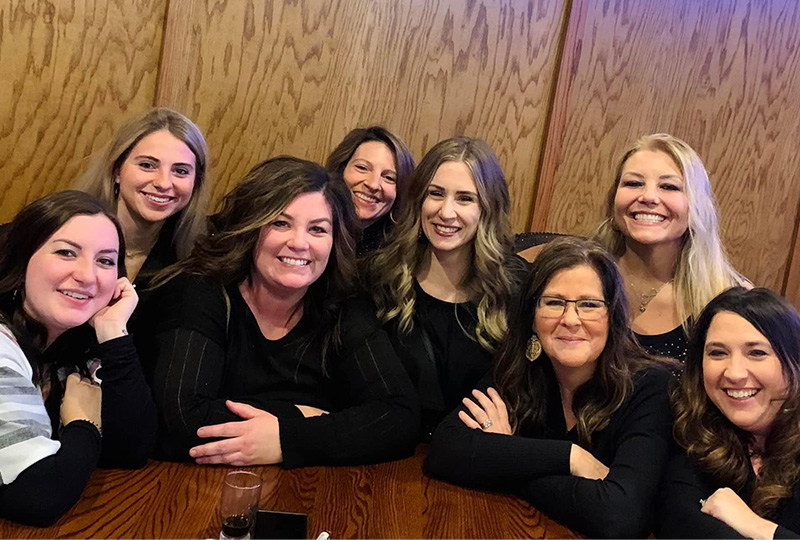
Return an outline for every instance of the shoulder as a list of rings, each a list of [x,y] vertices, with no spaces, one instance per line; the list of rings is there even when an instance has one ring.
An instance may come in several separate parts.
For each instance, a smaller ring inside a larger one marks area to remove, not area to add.
[[[154,301],[161,307],[159,316],[161,329],[166,329],[176,327],[193,328],[201,330],[209,324],[216,326],[225,322],[228,316],[230,302],[226,292],[221,284],[209,277],[186,273],[177,276],[162,286],[153,291]]]
[[[11,376],[6,370],[10,370],[28,379],[32,378],[33,372],[30,364],[9,328],[0,323],[0,365],[3,369],[0,372],[1,376],[4,372]]]
[[[341,337],[343,346],[347,347],[349,345],[358,343],[362,341],[381,327],[376,315],[376,309],[374,301],[364,292],[348,297],[344,302],[342,306],[340,315],[341,319]]]

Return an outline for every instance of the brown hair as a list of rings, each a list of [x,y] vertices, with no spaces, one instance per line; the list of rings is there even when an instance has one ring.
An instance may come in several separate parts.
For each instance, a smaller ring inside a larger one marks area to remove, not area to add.
[[[740,490],[746,486],[752,471],[747,445],[752,442],[752,436],[729,421],[709,398],[705,390],[703,379],[703,358],[707,333],[714,317],[721,312],[729,312],[741,316],[766,337],[778,357],[787,386],[786,398],[775,418],[766,439],[762,463],[751,500],[752,509],[759,515],[767,518],[773,515],[781,500],[790,496],[800,477],[800,316],[786,300],[768,289],[735,287],[725,291],[710,301],[695,324],[680,385],[674,389],[671,397],[675,416],[674,435],[676,440],[718,486]]]

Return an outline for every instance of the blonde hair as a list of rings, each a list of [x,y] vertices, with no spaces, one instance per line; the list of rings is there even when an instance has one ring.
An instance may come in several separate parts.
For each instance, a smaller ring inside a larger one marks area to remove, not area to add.
[[[208,150],[206,142],[199,128],[185,116],[174,110],[167,108],[154,108],[123,126],[104,150],[92,163],[89,168],[76,184],[76,188],[97,196],[112,208],[117,207],[117,198],[114,193],[114,184],[122,165],[134,147],[146,136],[157,131],[166,130],[178,139],[185,143],[195,156],[195,177],[192,196],[188,205],[177,214],[176,221],[172,241],[179,260],[187,257],[191,251],[197,237],[205,231],[209,193],[207,168],[208,164]]]
[[[472,262],[461,286],[469,290],[471,298],[477,302],[476,338],[482,347],[493,353],[506,334],[508,305],[514,278],[508,267],[508,261],[513,255],[513,239],[509,215],[510,202],[506,181],[497,157],[487,143],[481,140],[462,136],[441,141],[427,153],[410,178],[407,203],[403,206],[401,216],[385,246],[366,261],[365,277],[367,286],[372,291],[378,310],[378,317],[385,323],[397,317],[401,332],[407,333],[412,330],[416,296],[414,288],[414,280],[425,261],[429,243],[425,235],[421,233],[421,210],[429,185],[440,166],[446,162],[461,162],[467,166],[476,185],[481,212],[473,245]]]
[[[617,259],[626,251],[625,238],[615,220],[615,198],[625,163],[634,154],[643,150],[663,152],[671,158],[682,174],[689,208],[688,226],[675,267],[673,294],[678,315],[687,333],[689,320],[697,318],[707,303],[723,290],[735,285],[741,285],[747,282],[731,265],[724,251],[719,235],[718,212],[707,172],[699,156],[686,142],[667,134],[652,134],[641,138],[625,151],[617,166],[614,183],[608,195],[606,219],[602,222],[595,234],[595,239],[602,243]]]

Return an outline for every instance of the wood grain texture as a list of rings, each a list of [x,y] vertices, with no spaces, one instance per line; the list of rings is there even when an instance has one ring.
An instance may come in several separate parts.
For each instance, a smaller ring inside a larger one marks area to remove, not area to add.
[[[586,234],[599,222],[617,159],[624,147],[643,134],[666,131],[687,141],[704,158],[720,208],[723,241],[736,267],[757,284],[781,290],[785,280],[800,199],[798,140],[800,133],[800,3],[789,0],[711,0],[700,2],[692,0],[574,0],[558,80],[531,229]]]
[[[5,0],[0,5],[0,71],[3,81],[0,85],[0,223],[10,220],[22,206],[44,194],[71,187],[77,175],[85,169],[90,154],[104,145],[124,120],[149,108],[153,103],[165,13],[167,0],[115,0],[55,1]]]
[[[212,197],[217,202],[256,162],[283,153],[322,161],[350,128],[382,123],[405,139],[418,160],[437,141],[461,133],[486,139],[497,152],[511,185],[514,223],[519,231],[526,227],[534,189],[533,166],[537,163],[553,79],[556,46],[564,0],[407,0],[402,2],[363,0],[298,2],[291,0],[260,2],[249,0],[171,0],[169,9],[156,103],[177,108],[193,118],[207,132],[216,179]]]
[[[426,477],[421,469],[427,448],[422,444],[413,457],[395,462],[359,467],[319,467],[284,471],[275,467],[248,468],[262,476],[261,509],[308,513],[308,533],[312,539],[325,529],[334,538],[580,538],[575,533],[546,517],[524,502],[511,496],[464,489]],[[217,511],[223,478],[230,468],[150,461],[146,468],[137,471],[117,470],[96,470],[80,501],[52,527],[42,529],[17,525],[0,519],[0,538],[218,538],[220,522]]]

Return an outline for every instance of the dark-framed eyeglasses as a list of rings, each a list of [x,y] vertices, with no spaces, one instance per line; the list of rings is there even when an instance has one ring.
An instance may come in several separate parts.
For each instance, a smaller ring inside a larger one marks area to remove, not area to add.
[[[608,302],[602,299],[593,298],[571,299],[567,299],[556,296],[540,296],[537,301],[537,314],[542,317],[549,318],[561,318],[565,313],[569,303],[574,303],[578,317],[583,320],[597,320],[602,318],[607,315],[608,309]]]

